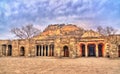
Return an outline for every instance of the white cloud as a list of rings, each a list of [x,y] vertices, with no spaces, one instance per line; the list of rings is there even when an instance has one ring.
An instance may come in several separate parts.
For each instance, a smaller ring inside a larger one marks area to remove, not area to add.
[[[117,24],[120,24],[120,9],[119,11],[120,4],[120,0],[112,1],[114,0],[14,0],[10,2],[0,2],[0,14],[3,14],[2,16],[0,15],[0,21],[3,21],[2,23],[0,22],[0,28],[3,29],[5,24],[7,28],[8,27],[17,27],[31,23],[31,24],[35,24],[37,28],[39,28],[43,30],[48,24],[57,23],[71,23],[76,24],[79,26],[81,26],[88,29],[91,28],[95,28],[97,25],[110,26],[116,27],[117,25],[117,28],[120,28],[120,26]],[[8,30],[6,28],[4,32],[8,32]],[[3,34],[4,36],[9,37],[7,36]],[[114,24],[115,26],[112,25]]]

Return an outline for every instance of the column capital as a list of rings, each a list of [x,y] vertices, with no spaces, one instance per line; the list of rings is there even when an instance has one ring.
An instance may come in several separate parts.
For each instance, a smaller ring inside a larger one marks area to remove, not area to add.
[[[83,44],[88,45],[88,43],[86,42]]]
[[[100,43],[97,42],[94,44],[98,45]]]

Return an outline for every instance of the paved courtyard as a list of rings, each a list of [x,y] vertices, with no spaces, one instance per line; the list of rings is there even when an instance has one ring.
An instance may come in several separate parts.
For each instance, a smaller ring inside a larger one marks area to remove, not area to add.
[[[31,58],[19,57],[1,57],[0,60],[0,74],[120,74],[120,59],[116,59],[112,60],[114,59],[102,58],[91,58],[93,57],[87,58],[79,58],[75,59],[65,58],[60,59],[51,57],[35,57]]]

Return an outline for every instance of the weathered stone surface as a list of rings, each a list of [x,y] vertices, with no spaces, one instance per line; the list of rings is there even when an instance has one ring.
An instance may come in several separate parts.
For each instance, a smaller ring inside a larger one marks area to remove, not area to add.
[[[115,35],[115,38],[119,38],[117,39],[119,43],[117,43],[115,42],[117,41],[112,38],[108,39],[104,37],[102,37],[102,35],[92,30],[89,30],[85,31],[85,30],[81,28],[76,26],[77,25],[70,24],[64,25],[66,24],[52,24],[54,25],[49,25],[41,34],[30,39],[26,39],[10,40],[0,40],[0,56],[24,56],[28,57],[39,56],[47,56],[64,57],[69,57],[73,58],[78,57],[83,57],[81,56],[88,57],[92,55],[90,54],[94,54],[93,57],[109,57],[113,58],[120,57],[120,35]],[[20,55],[23,54],[25,55]],[[11,46],[13,47],[10,47]],[[64,48],[65,47],[67,48]],[[92,49],[94,50],[91,50]]]

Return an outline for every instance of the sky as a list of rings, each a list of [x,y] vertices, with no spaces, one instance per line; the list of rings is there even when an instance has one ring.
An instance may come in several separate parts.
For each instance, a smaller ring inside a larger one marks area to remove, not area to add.
[[[12,39],[16,37],[14,35],[10,33],[10,29],[16,27],[20,27],[28,24],[32,24],[37,28],[41,29],[42,30],[50,24],[70,24],[68,23],[74,24],[80,27],[87,29],[94,29],[98,26],[103,26],[103,27],[107,26],[111,26],[118,30],[118,34],[120,31],[120,0],[0,0],[0,39]]]

